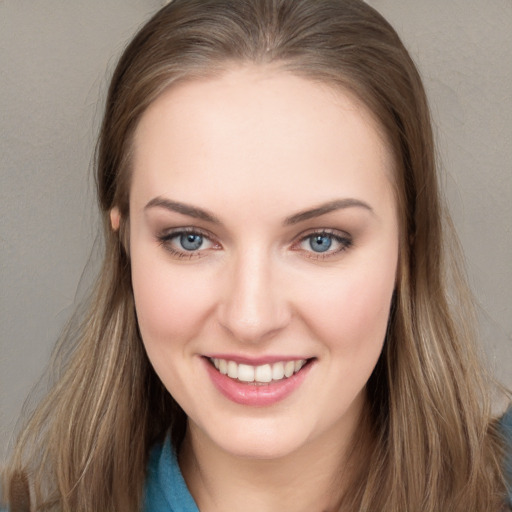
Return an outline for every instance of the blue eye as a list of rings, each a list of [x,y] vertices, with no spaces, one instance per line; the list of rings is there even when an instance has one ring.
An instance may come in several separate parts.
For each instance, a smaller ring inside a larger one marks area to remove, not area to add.
[[[313,258],[326,258],[330,256],[333,256],[349,248],[352,244],[351,236],[343,232],[337,232],[323,231],[314,232],[301,238],[299,245],[300,249],[306,252],[306,255]]]
[[[219,245],[211,239],[209,235],[205,234],[194,228],[181,228],[158,236],[157,238],[160,244],[175,257],[182,258],[202,257],[211,249],[220,249]]]
[[[315,252],[321,253],[326,251],[330,249],[332,245],[333,241],[332,239],[332,235],[321,234],[317,234],[309,237],[309,245],[311,249]]]
[[[202,246],[203,242],[203,236],[195,233],[184,233],[179,236],[179,242],[182,248],[187,251],[196,251]]]

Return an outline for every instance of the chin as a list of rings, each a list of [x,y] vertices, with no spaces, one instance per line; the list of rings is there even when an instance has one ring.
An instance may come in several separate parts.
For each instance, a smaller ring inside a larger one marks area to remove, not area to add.
[[[245,418],[239,422],[235,421],[228,425],[217,425],[217,429],[202,429],[201,436],[205,436],[211,442],[225,452],[235,457],[266,460],[283,458],[298,451],[308,443],[309,437],[307,432],[295,429],[291,426],[275,420],[275,418],[267,419]]]
[[[273,439],[263,438],[247,440],[240,439],[238,443],[234,443],[230,440],[220,447],[235,457],[249,459],[272,460],[281,459],[292,454],[298,450],[301,444],[290,442],[290,439],[281,437]]]

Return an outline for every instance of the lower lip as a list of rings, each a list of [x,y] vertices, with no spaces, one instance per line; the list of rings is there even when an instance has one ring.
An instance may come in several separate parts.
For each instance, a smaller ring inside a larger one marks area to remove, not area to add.
[[[310,361],[301,370],[290,377],[264,384],[244,383],[222,374],[205,358],[204,361],[209,375],[214,385],[225,397],[234,402],[242,405],[263,407],[272,405],[286,398],[299,388],[309,372],[312,365]]]

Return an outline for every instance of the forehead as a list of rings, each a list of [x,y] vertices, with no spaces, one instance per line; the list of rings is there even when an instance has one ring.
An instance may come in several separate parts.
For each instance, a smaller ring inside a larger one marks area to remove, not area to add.
[[[146,195],[186,193],[193,200],[207,188],[224,197],[239,197],[242,190],[248,197],[260,198],[272,190],[280,191],[283,202],[290,192],[302,188],[309,192],[311,202],[328,200],[333,187],[347,188],[346,193],[355,193],[365,184],[391,181],[393,165],[389,149],[372,114],[351,94],[283,71],[255,66],[240,66],[229,70],[216,77],[181,83],[168,89],[144,113],[135,133],[132,190]]]

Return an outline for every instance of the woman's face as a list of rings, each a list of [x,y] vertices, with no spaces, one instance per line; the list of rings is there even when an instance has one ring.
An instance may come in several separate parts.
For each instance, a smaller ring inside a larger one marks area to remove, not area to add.
[[[393,161],[371,115],[351,96],[294,75],[262,67],[248,66],[231,69],[220,77],[179,84],[160,96],[143,115],[135,135],[133,176],[130,194],[130,247],[134,296],[142,340],[156,373],[189,417],[190,433],[234,455],[270,458],[287,455],[315,441],[346,438],[353,432],[365,398],[364,388],[382,350],[394,286],[398,255],[398,221],[392,183]]]

